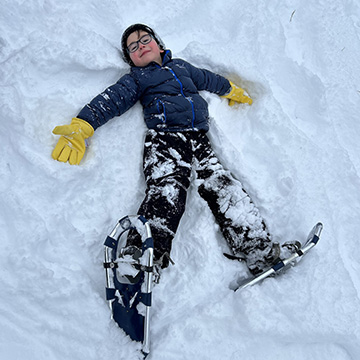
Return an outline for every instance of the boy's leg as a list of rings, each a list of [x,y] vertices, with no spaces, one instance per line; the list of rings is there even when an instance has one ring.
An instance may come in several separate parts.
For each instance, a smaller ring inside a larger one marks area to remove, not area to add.
[[[163,254],[170,254],[173,239],[185,209],[187,190],[190,184],[191,164],[192,158],[190,142],[182,134],[174,133],[158,133],[154,131],[149,131],[145,139],[144,154],[144,173],[147,186],[145,198],[142,203],[137,213],[143,215],[149,222],[154,240],[154,254],[155,260],[163,260],[162,267],[168,266],[168,258]],[[128,245],[135,245],[139,246],[139,238],[130,234],[128,240]]]
[[[249,269],[253,274],[259,273],[265,268],[272,264],[279,254],[278,248],[274,246],[271,240],[264,221],[254,204],[240,182],[233,177],[230,172],[225,170],[216,156],[206,135],[202,135],[196,145],[195,155],[198,161],[197,172],[198,179],[202,181],[198,189],[200,196],[206,200],[220,227],[221,231],[229,246],[235,255],[244,255]]]

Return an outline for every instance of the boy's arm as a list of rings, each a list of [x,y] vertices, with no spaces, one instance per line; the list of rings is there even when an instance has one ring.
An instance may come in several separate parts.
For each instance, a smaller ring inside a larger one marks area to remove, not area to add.
[[[78,165],[84,156],[86,147],[86,139],[92,136],[96,128],[104,124],[113,117],[121,115],[137,102],[139,97],[138,92],[138,88],[135,82],[131,76],[125,75],[115,84],[109,87],[102,93],[96,97],[80,111],[79,115],[72,119],[71,125],[57,126],[53,131],[53,133],[61,136],[52,153],[52,157],[56,160],[63,162],[68,162],[72,165]]]
[[[81,110],[77,117],[86,121],[96,130],[100,126],[104,124],[115,116],[119,116],[124,113],[138,101],[139,97],[139,93],[138,86],[133,78],[128,74],[122,77],[117,83],[109,87],[103,92],[97,96]]]
[[[205,69],[201,69],[194,66],[189,63],[185,62],[184,63],[190,73],[194,83],[199,91],[206,90],[217,94],[225,98],[229,99],[229,105],[232,106],[235,102],[252,104],[252,99],[245,95],[245,91],[241,88],[232,83],[222,76]]]
[[[185,61],[184,60],[184,65],[188,70],[193,81],[195,85],[199,91],[206,90],[210,92],[215,93],[221,96],[227,94],[231,90],[231,86],[229,81],[221,75],[214,73],[206,69],[201,69],[196,67]]]

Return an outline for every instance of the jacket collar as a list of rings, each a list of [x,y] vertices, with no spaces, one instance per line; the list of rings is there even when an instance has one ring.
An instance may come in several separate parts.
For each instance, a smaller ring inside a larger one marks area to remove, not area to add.
[[[172,55],[171,50],[165,49],[165,53],[164,53],[162,62],[162,66],[164,66],[169,62],[172,60]],[[132,66],[131,69],[131,71],[135,71],[136,72],[142,69],[147,69],[153,67],[160,67],[160,65],[155,62],[152,62],[147,65],[148,66],[140,67]]]
[[[172,60],[172,55],[171,50],[165,49],[165,53],[163,57],[163,59],[162,66],[163,66],[167,63]]]

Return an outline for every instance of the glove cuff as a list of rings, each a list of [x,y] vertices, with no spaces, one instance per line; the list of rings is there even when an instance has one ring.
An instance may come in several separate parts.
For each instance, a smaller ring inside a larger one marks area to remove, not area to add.
[[[86,138],[90,137],[94,134],[94,130],[92,126],[87,122],[81,119],[74,117],[72,120],[71,125],[75,124],[79,126],[86,136]]]
[[[230,86],[231,86],[229,90],[226,94],[221,96],[223,98],[231,99],[233,95],[238,88],[235,84],[230,81],[229,80]]]

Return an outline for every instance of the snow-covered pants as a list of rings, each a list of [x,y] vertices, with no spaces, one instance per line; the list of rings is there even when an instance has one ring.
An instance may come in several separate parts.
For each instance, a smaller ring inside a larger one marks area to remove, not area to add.
[[[259,212],[244,189],[241,183],[232,176],[230,172],[224,169],[214,152],[206,134],[199,132],[171,132],[161,133],[150,129],[146,136],[144,150],[144,173],[147,186],[146,195],[137,213],[144,216],[150,223],[154,241],[155,260],[163,259],[163,267],[168,266],[168,261],[163,255],[171,252],[172,242],[181,218],[185,210],[186,198],[192,172],[194,168],[199,183],[198,190],[201,197],[206,201],[216,220],[226,241],[234,255],[245,256],[250,272],[257,273],[274,261],[272,253],[272,243],[263,220]],[[138,245],[138,239],[129,237],[128,244]]]

